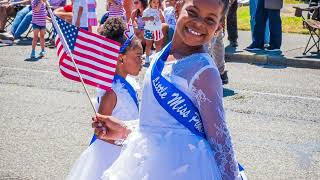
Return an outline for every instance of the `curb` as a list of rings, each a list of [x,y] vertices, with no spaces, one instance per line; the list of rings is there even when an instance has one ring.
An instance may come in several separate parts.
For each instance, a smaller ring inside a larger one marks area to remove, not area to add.
[[[301,68],[320,69],[320,60],[306,59],[293,58],[281,56],[270,56],[266,55],[246,54],[240,54],[230,53],[226,52],[225,56],[226,58],[226,62],[238,62],[242,63],[259,64],[266,64],[279,66],[283,66]]]

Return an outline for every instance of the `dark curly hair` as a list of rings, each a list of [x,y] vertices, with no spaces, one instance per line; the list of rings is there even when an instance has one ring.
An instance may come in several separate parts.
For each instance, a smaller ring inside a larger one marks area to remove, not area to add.
[[[124,32],[126,31],[127,27],[125,22],[122,17],[109,17],[106,21],[103,26],[103,29],[100,33],[100,34],[109,39],[111,39],[118,42],[122,45],[124,44],[127,39],[125,35],[124,37]],[[141,47],[141,42],[135,37],[134,36],[129,46],[128,45],[125,52],[131,49],[134,49],[138,47]]]

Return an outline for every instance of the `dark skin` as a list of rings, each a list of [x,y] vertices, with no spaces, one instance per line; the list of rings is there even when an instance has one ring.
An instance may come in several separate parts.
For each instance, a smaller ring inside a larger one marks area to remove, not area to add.
[[[176,30],[173,38],[171,52],[169,56],[167,61],[171,61],[185,57],[195,53],[205,52],[203,45],[209,42],[213,37],[218,35],[219,32],[222,28],[222,12],[223,8],[218,1],[208,0],[182,0],[176,2],[176,10],[179,15],[177,22]],[[122,122],[111,116],[105,116],[97,115],[97,117],[93,123],[93,127],[98,127],[99,122],[109,130],[106,133],[101,130],[96,132],[98,136],[108,139],[122,139],[127,137],[131,130],[126,127]]]
[[[126,78],[128,74],[129,75],[136,76],[138,75],[141,69],[142,65],[142,58],[143,50],[141,45],[140,44],[135,47],[135,48],[127,50],[126,54],[121,54],[119,57],[116,70],[116,74],[124,78]],[[108,91],[102,96],[101,101],[99,108],[98,113],[104,115],[111,116],[112,112],[116,105],[117,101],[117,97],[114,91],[113,90],[109,91]],[[102,137],[99,137],[99,138],[112,144],[114,144],[114,140],[106,139]],[[103,132],[103,129],[99,129],[102,130]]]

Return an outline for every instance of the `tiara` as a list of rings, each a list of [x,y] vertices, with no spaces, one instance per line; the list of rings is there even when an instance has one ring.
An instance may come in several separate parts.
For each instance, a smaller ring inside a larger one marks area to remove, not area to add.
[[[126,52],[126,48],[130,45],[133,39],[134,35],[131,35],[124,43],[120,48],[120,49],[119,53],[122,54],[124,54]]]

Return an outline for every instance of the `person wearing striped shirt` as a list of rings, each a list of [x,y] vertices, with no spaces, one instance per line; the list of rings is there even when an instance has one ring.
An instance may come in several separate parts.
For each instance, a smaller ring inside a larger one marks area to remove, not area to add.
[[[126,19],[126,12],[124,8],[124,4],[123,0],[108,0],[108,7],[109,17],[122,17],[125,21]]]
[[[46,4],[46,0],[32,0],[31,4],[32,8],[32,23],[34,38],[33,36],[32,46],[32,50],[30,58],[35,58],[35,48],[38,40],[38,36],[40,32],[40,42],[41,50],[39,54],[40,57],[43,57],[45,54],[46,53],[44,49],[45,45],[45,38],[44,40],[46,21],[47,15]]]

